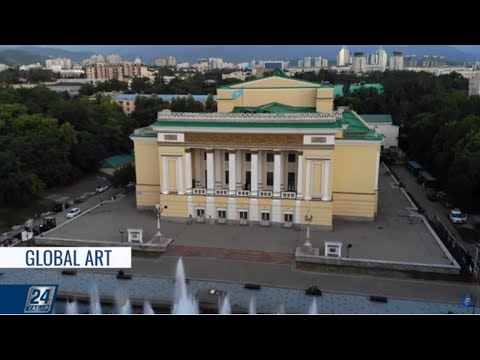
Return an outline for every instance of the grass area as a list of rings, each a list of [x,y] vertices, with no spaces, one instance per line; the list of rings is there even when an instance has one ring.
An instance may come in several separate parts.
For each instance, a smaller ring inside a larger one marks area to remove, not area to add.
[[[463,274],[456,275],[452,274],[446,274],[432,273],[413,271],[405,271],[385,269],[378,269],[357,267],[328,265],[324,264],[317,264],[300,262],[296,262],[296,269],[300,270],[329,273],[336,273],[354,275],[366,275],[393,278],[413,279],[439,281],[460,282],[472,283],[472,278]]]
[[[11,230],[11,227],[15,225],[20,225],[24,223],[30,218],[34,218],[36,213],[39,217],[41,213],[49,211],[54,207],[55,203],[49,200],[41,199],[36,199],[38,200],[33,200],[27,204],[22,206],[0,207],[0,233],[2,233]]]

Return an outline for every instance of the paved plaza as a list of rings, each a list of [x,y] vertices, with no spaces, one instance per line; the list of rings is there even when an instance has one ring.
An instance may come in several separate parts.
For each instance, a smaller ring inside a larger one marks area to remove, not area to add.
[[[360,222],[344,220],[334,220],[333,231],[311,230],[311,241],[314,247],[323,248],[323,241],[343,241],[344,252],[347,244],[352,244],[350,251],[350,258],[411,262],[434,264],[451,264],[448,260],[416,212],[411,209],[411,205],[382,166],[379,177],[379,203],[378,216],[374,222]],[[219,225],[174,223],[162,218],[161,230],[165,235],[174,239],[170,251],[172,256],[194,256],[202,246],[214,253],[224,249],[293,254],[296,247],[302,244],[305,238],[305,231],[278,227],[264,227],[257,225],[244,226],[236,225]],[[138,211],[135,205],[135,191],[130,191],[124,198],[106,203],[58,228],[45,235],[46,238],[117,242],[122,242],[120,230],[125,231],[129,228],[140,228],[144,230],[145,243],[156,233],[156,214],[152,211]],[[213,255],[212,258],[223,258]],[[251,260],[255,261],[254,255]]]

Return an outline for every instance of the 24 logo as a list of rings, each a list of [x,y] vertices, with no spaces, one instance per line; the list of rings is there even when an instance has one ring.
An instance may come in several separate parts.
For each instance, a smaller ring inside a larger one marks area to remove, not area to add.
[[[31,286],[29,290],[25,307],[24,313],[31,313],[42,314],[49,313],[52,307],[55,296],[56,286]]]

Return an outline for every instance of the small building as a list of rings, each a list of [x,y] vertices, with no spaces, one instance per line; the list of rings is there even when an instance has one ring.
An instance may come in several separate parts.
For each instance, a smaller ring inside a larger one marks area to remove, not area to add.
[[[426,189],[435,189],[437,184],[436,179],[431,174],[426,171],[419,171],[417,181]]]
[[[387,149],[391,147],[398,147],[399,126],[393,124],[392,118],[390,114],[359,114],[368,124],[370,128],[374,129],[385,136],[383,144],[383,148]]]
[[[133,164],[134,160],[134,156],[129,154],[123,154],[121,155],[116,155],[103,160],[101,166],[102,167],[98,170],[102,173],[109,175],[113,175],[115,171],[120,169],[124,167],[129,164]]]

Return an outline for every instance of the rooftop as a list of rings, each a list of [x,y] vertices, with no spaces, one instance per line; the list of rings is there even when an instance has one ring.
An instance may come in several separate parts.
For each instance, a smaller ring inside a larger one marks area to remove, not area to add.
[[[299,107],[291,106],[275,102],[273,102],[268,104],[260,106],[254,107],[236,107],[233,109],[233,113],[315,113],[317,110],[313,107]]]
[[[366,122],[371,123],[387,123],[392,124],[393,120],[390,114],[360,114],[360,115]]]
[[[113,96],[114,100],[121,101],[135,101],[137,97],[144,97],[149,98],[154,96],[165,101],[170,101],[174,98],[180,98],[189,97],[190,94],[120,94]],[[205,102],[209,95],[191,95],[197,101]],[[215,102],[217,100],[217,96],[215,94],[214,98]]]
[[[365,84],[351,84],[349,88],[350,92],[356,91],[362,88],[372,88],[376,89],[379,93],[383,93],[383,87],[381,84],[377,83],[367,83]],[[335,85],[334,88],[334,96],[340,96],[340,97],[344,96],[343,87],[345,85]]]
[[[103,168],[112,168],[116,169],[120,167],[133,161],[134,161],[134,156],[133,156],[129,154],[123,154],[121,155],[116,155],[103,160],[101,166]]]

